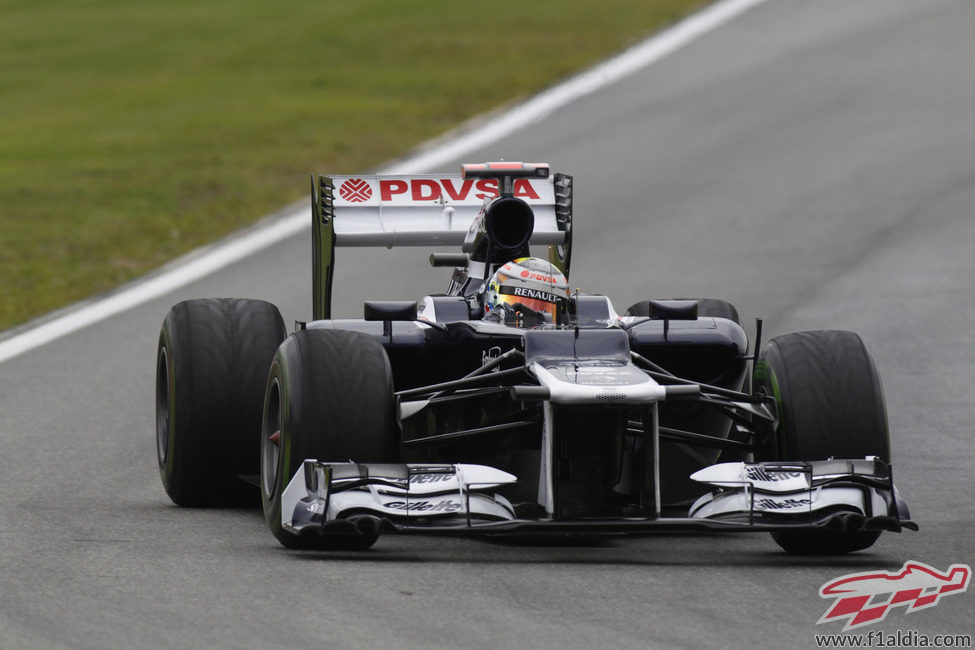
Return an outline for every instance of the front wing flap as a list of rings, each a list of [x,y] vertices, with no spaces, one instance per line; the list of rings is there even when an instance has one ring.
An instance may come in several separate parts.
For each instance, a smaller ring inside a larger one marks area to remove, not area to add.
[[[793,523],[797,525],[838,527],[847,530],[899,530],[903,527],[917,530],[917,525],[911,521],[907,504],[902,500],[893,484],[890,465],[879,459],[871,457],[863,459],[846,459],[805,462],[725,463],[710,466],[690,475],[693,480],[713,486],[715,490],[697,500],[691,508],[690,515],[695,518],[742,523],[750,525],[765,523]]]
[[[390,531],[438,533],[610,533],[649,534],[662,530],[770,531],[788,529],[856,531],[918,529],[893,485],[889,465],[872,458],[792,463],[724,463],[710,466],[691,475],[694,480],[710,485],[714,490],[697,500],[686,517],[626,517],[567,520],[519,517],[516,508],[498,491],[518,481],[514,475],[489,466],[464,464],[364,464],[306,459],[281,496],[282,527],[295,534],[344,534],[350,530],[349,523],[365,516]]]
[[[327,529],[330,522],[337,522],[359,516],[377,517],[396,527],[469,527],[475,522],[509,521],[514,519],[514,509],[502,495],[492,493],[493,488],[518,481],[514,475],[483,465],[333,463],[307,459],[282,494],[282,527],[296,534],[310,528]]]

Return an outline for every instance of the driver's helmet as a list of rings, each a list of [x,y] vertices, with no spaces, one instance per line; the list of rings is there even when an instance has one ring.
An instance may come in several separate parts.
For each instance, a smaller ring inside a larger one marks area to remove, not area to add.
[[[532,257],[522,257],[503,264],[489,279],[483,301],[484,314],[507,324],[530,327],[559,322],[566,309],[569,296],[568,282],[564,274],[553,264],[543,259]]]

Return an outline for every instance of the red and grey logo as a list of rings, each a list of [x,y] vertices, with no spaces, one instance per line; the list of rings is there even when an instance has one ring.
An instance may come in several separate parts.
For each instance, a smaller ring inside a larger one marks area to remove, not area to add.
[[[354,203],[364,202],[371,198],[373,192],[368,182],[362,179],[355,178],[346,180],[340,187],[339,192],[340,196],[347,201]]]
[[[892,607],[907,606],[906,614],[937,605],[942,596],[959,594],[967,590],[971,575],[971,566],[962,564],[951,565],[944,573],[918,561],[907,561],[899,572],[872,571],[845,575],[823,584],[818,592],[821,597],[837,599],[816,624],[846,620],[843,631],[883,621]]]

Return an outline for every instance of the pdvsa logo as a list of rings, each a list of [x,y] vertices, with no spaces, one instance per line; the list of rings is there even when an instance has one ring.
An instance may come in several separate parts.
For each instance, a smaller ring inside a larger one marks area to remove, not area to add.
[[[472,179],[458,180],[447,178],[434,179],[424,178],[384,178],[379,180],[380,200],[384,202],[403,200],[416,202],[421,201],[468,201],[473,199],[482,200],[499,196],[498,183],[496,179],[480,179],[476,181]],[[513,196],[527,200],[539,200],[539,195],[528,179],[515,179]]]
[[[553,284],[557,282],[556,278],[551,276],[527,270],[522,270],[520,274],[522,278],[538,280],[539,281],[548,283]]]
[[[837,599],[816,624],[834,621],[846,621],[843,631],[879,622],[885,619],[891,608],[906,605],[906,614],[936,606],[943,596],[960,594],[967,590],[971,575],[971,566],[962,564],[951,565],[944,573],[918,561],[907,561],[898,572],[872,571],[845,575],[823,584],[819,591],[820,597]]]
[[[353,203],[358,203],[366,201],[371,198],[373,192],[368,182],[362,179],[356,178],[346,180],[341,186],[338,192],[342,198]]]
[[[380,177],[372,183],[362,178],[347,178],[339,187],[339,196],[344,200],[351,203],[360,203],[370,200],[377,190],[380,202],[406,204],[420,202],[470,202],[493,198],[499,195],[498,180],[489,178],[471,179],[437,178],[398,178]],[[513,196],[528,201],[539,201],[541,197],[530,179],[522,178],[514,180],[513,189]]]

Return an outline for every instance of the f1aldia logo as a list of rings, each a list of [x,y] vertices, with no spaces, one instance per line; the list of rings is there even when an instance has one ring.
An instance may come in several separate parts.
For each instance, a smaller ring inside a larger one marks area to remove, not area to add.
[[[368,182],[362,179],[356,178],[346,180],[340,187],[339,193],[342,198],[350,202],[356,203],[363,202],[371,198],[373,192]]]
[[[846,621],[843,631],[883,621],[892,607],[906,606],[906,614],[937,605],[942,596],[960,594],[967,590],[971,575],[971,566],[962,564],[951,565],[944,573],[919,561],[907,561],[898,572],[871,571],[845,575],[823,584],[819,591],[820,598],[836,599],[816,624],[834,621]]]

